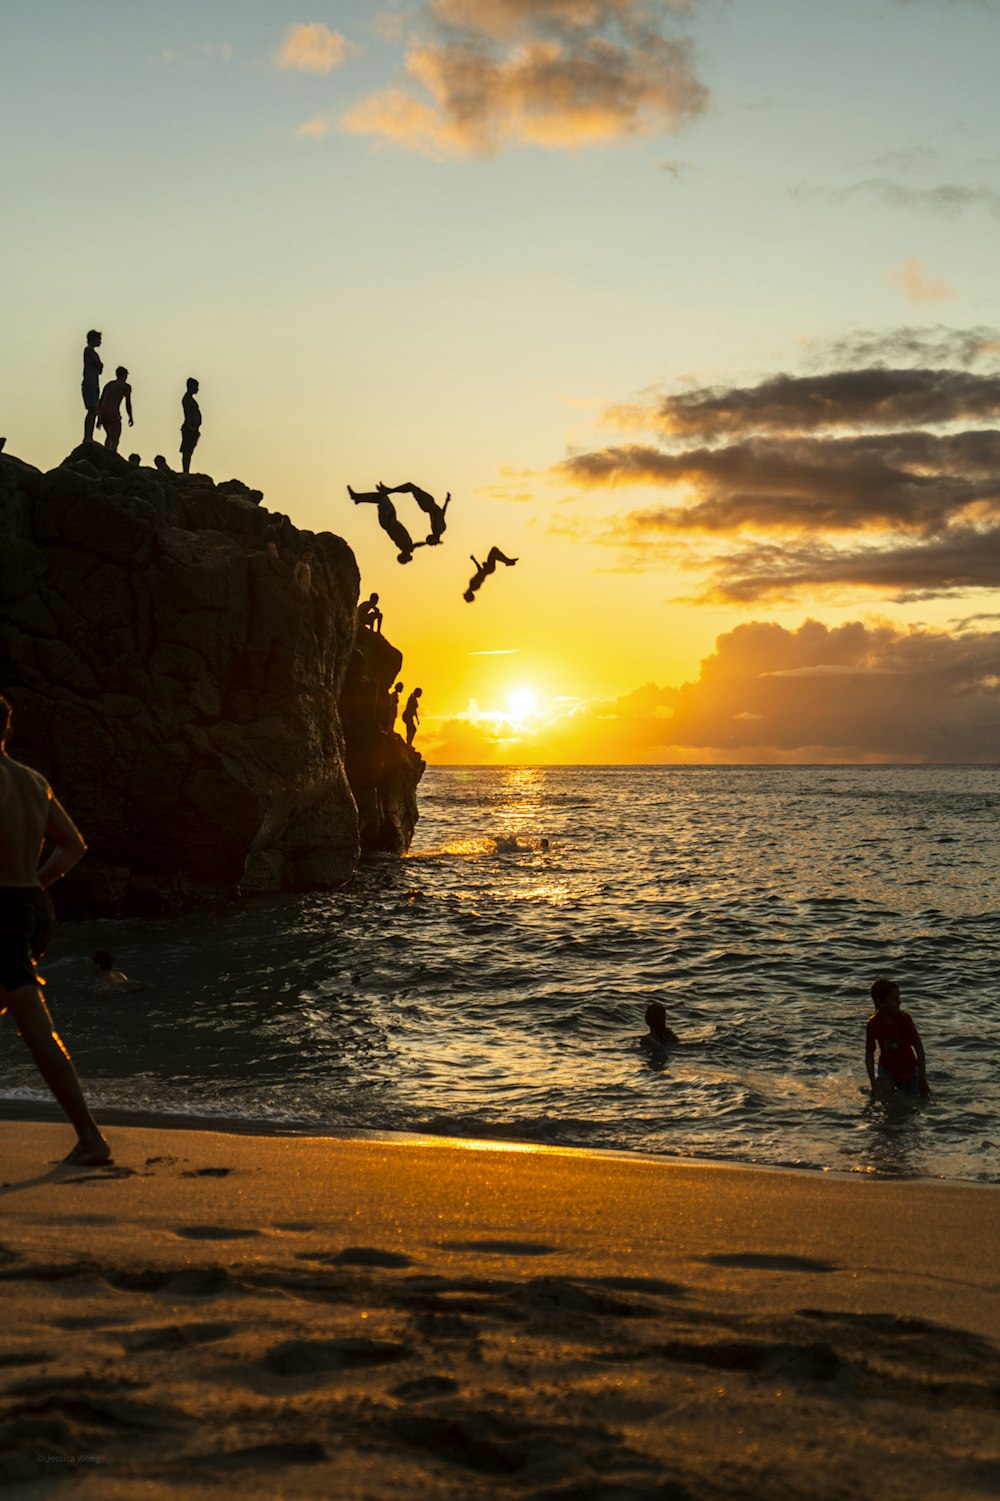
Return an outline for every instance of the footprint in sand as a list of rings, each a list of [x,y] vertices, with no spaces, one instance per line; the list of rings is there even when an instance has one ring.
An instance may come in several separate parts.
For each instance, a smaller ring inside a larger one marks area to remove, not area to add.
[[[349,1247],[337,1253],[297,1253],[297,1259],[314,1261],[330,1265],[359,1266],[395,1269],[407,1268],[413,1264],[411,1258],[399,1253],[374,1248],[360,1247]]]
[[[221,1178],[227,1176],[235,1170],[229,1167],[205,1167],[192,1170],[183,1170],[181,1176],[188,1178],[208,1177],[213,1178]]]
[[[410,1346],[400,1342],[357,1337],[346,1337],[329,1340],[290,1340],[273,1347],[265,1354],[263,1364],[274,1374],[285,1376],[313,1375],[331,1371],[361,1368],[391,1363],[410,1357]]]
[[[823,1260],[788,1254],[781,1255],[745,1252],[710,1255],[699,1259],[708,1264],[751,1270],[793,1271],[825,1273],[831,1273],[840,1269],[834,1264]]]
[[[498,1240],[444,1241],[438,1243],[442,1249],[476,1252],[489,1255],[542,1256],[559,1253],[558,1247],[539,1242],[535,1242],[497,1239]]]
[[[175,1228],[171,1233],[180,1238],[195,1240],[219,1241],[245,1239],[258,1237],[261,1232],[252,1228],[239,1228],[210,1225],[195,1225]]]
[[[227,1338],[233,1332],[234,1326],[227,1323],[192,1323],[184,1325],[171,1325],[131,1332],[122,1337],[123,1347],[132,1353],[161,1352],[170,1352],[182,1350]]]

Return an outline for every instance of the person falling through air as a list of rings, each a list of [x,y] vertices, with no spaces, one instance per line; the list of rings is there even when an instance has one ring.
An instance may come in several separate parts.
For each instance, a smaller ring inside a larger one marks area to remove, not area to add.
[[[440,544],[446,527],[446,512],[451,499],[449,491],[443,505],[439,505],[431,494],[410,482],[393,487],[386,487],[379,483],[378,490],[388,495],[406,493],[411,495],[419,507],[429,518],[431,530],[426,539],[426,546],[435,546]]]
[[[200,383],[194,378],[187,378],[185,393],[182,398],[182,420],[180,450],[182,465],[182,472],[186,474],[190,472],[191,457],[199,441],[202,418],[199,404],[196,399]]]
[[[476,572],[470,580],[469,585],[463,596],[467,602],[474,602],[474,598],[486,577],[494,573],[498,562],[503,562],[507,567],[517,564],[518,558],[510,558],[503,554],[495,545],[490,551],[485,561],[481,564],[472,555],[471,560],[476,568]]]
[[[121,404],[124,399],[129,426],[134,426],[131,398],[132,392],[128,380],[128,370],[121,366],[116,369],[115,379],[106,384],[102,393],[96,415],[97,426],[103,427],[105,434],[105,447],[112,452],[117,452],[122,428]]]
[[[415,548],[426,545],[422,543],[414,543],[406,529],[399,520],[394,506],[383,485],[374,492],[356,492],[348,485],[348,492],[355,504],[370,503],[376,505],[379,524],[398,549],[397,561],[402,565],[411,562]]]
[[[416,687],[408,697],[402,715],[403,722],[406,727],[406,740],[407,746],[412,746],[416,731],[417,724],[419,723],[418,702],[422,694],[422,688]]]

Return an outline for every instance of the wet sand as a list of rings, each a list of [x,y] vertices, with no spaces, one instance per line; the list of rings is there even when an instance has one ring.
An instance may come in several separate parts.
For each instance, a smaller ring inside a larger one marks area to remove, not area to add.
[[[988,1497],[1000,1486],[997,1413],[1000,1390],[1000,1196],[994,1188],[850,1178],[430,1139],[334,1139],[115,1126],[115,1165],[90,1171],[56,1165],[73,1140],[63,1124],[0,1123],[0,1383],[3,1389],[0,1478],[14,1496],[138,1497],[535,1498],[539,1501],[710,1501],[717,1497]]]

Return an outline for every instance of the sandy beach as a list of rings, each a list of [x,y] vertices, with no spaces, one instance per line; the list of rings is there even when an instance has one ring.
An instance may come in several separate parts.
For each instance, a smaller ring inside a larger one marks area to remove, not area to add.
[[[57,1165],[70,1142],[64,1125],[3,1121],[0,1136],[3,1427],[0,1475],[10,1494],[33,1496],[59,1489],[92,1497],[524,1497],[587,1501],[737,1497],[988,1497],[999,1485],[1000,1287],[996,1271],[1000,1199],[994,1189],[750,1169],[433,1139],[341,1139],[115,1127],[115,1165],[95,1171]]]

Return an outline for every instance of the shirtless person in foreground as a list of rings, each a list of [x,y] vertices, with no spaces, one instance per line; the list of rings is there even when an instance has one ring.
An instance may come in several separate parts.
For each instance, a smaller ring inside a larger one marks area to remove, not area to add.
[[[80,860],[86,848],[83,838],[41,774],[13,760],[5,750],[11,722],[11,705],[0,695],[0,1015],[9,1010],[43,1078],[77,1132],[78,1143],[64,1161],[78,1165],[99,1165],[110,1160],[111,1150],[90,1113],[67,1049],[55,1031],[41,988],[43,982],[35,967],[53,930],[52,906],[45,889],[66,873]],[[42,864],[38,863],[45,839],[54,847]]]

